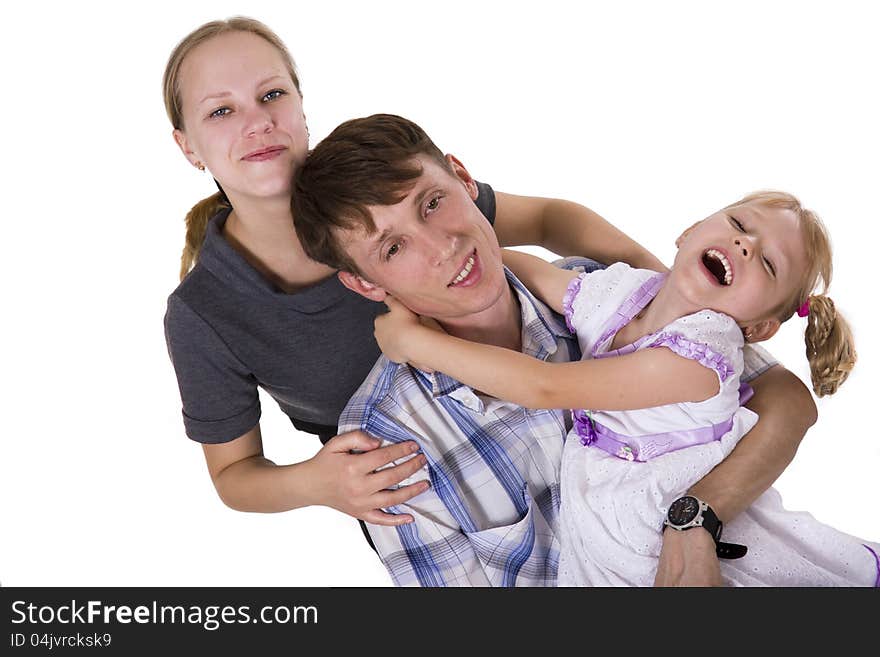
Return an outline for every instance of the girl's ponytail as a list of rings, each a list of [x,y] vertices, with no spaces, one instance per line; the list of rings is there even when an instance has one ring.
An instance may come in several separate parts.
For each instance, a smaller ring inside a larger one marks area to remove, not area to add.
[[[187,274],[196,262],[205,237],[209,220],[222,209],[229,207],[226,197],[220,191],[198,202],[185,217],[186,231],[186,237],[181,259],[180,280],[184,279]]]
[[[809,361],[814,392],[820,397],[833,394],[847,378],[857,359],[852,333],[848,323],[837,311],[833,302],[827,295],[814,295],[809,297],[809,305],[808,322],[805,334],[806,354]]]

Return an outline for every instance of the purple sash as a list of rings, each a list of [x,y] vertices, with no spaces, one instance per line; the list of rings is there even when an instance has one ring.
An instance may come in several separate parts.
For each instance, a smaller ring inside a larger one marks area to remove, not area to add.
[[[620,434],[594,421],[589,413],[582,410],[575,410],[573,414],[576,430],[583,445],[597,447],[616,457],[631,461],[643,462],[669,452],[717,440],[730,431],[733,425],[733,417],[722,423],[698,428],[633,437]]]

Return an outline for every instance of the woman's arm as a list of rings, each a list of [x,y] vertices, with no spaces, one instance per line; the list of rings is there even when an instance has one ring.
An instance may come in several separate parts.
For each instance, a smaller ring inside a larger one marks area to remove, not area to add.
[[[259,424],[239,438],[225,443],[203,445],[208,470],[219,496],[226,505],[236,510],[254,512],[280,512],[311,505],[325,505],[370,523],[384,525],[397,525],[413,521],[411,516],[386,514],[381,508],[403,503],[427,489],[427,482],[420,482],[391,491],[385,490],[416,472],[424,463],[424,457],[420,455],[396,466],[375,471],[395,460],[413,454],[418,448],[413,441],[377,448],[380,442],[359,431],[348,432],[334,437],[310,460],[280,467],[264,457]]]
[[[496,210],[495,229],[501,246],[539,245],[561,256],[582,255],[606,264],[622,261],[634,267],[662,271],[668,270],[661,261],[646,249],[593,211],[579,204],[564,200],[521,196],[496,191]]]
[[[475,389],[528,408],[587,408],[607,410],[636,409],[686,401],[700,401],[717,394],[719,387],[717,374],[696,362],[679,356],[666,348],[648,349],[617,357],[564,363],[548,363],[509,349],[467,341],[428,328],[419,323],[418,317],[390,296],[386,301],[390,312],[375,318],[375,332],[378,343],[388,358],[397,362],[413,362],[445,373]]]
[[[759,414],[759,422],[740,441],[730,455],[687,492],[709,503],[722,522],[728,522],[755,501],[778,477],[792,460],[804,435],[817,419],[817,410],[810,392],[797,377],[777,364],[752,382],[755,393],[747,407]],[[679,532],[667,529],[664,533],[659,565],[655,584],[659,586],[686,586],[720,584],[720,570],[713,543],[707,532],[690,530]]]
[[[540,258],[527,254],[503,248],[502,255],[504,264],[514,273],[531,293],[535,295],[556,312],[560,314],[564,314],[563,301],[567,288],[571,281],[578,276],[577,272],[559,268]]]

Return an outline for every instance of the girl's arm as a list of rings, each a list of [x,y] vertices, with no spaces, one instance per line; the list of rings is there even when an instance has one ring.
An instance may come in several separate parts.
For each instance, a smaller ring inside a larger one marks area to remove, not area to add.
[[[561,256],[582,255],[606,264],[622,261],[634,267],[662,271],[668,271],[664,264],[650,252],[589,208],[569,201],[545,198],[520,196],[496,191],[496,210],[495,229],[501,246],[539,245]]]
[[[503,248],[502,255],[504,264],[519,278],[528,290],[534,294],[557,313],[563,314],[563,299],[570,282],[578,276],[577,272],[561,269],[542,259],[535,256]]]
[[[389,296],[386,300],[390,312],[375,319],[376,339],[388,358],[396,362],[413,362],[445,373],[475,389],[528,408],[587,408],[607,410],[623,410],[650,407],[679,402],[704,400],[718,393],[719,385],[716,374],[695,361],[678,356],[668,349],[648,349],[619,357],[564,363],[548,363],[509,349],[466,341],[422,326],[417,316]]]

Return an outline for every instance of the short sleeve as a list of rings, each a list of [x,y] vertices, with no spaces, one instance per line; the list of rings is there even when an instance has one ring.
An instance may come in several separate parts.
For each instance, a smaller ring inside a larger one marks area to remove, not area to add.
[[[667,348],[682,357],[698,362],[705,367],[714,371],[722,384],[735,375],[735,386],[739,387],[739,379],[743,368],[742,345],[743,347],[742,332],[733,319],[726,315],[706,309],[677,319],[665,327],[644,345],[649,348]]]
[[[587,353],[600,339],[608,327],[608,322],[616,317],[615,311],[619,308],[633,291],[638,289],[649,278],[656,276],[655,272],[634,269],[619,261],[604,269],[598,269],[582,273],[570,283],[563,300],[563,308],[567,325],[571,331],[577,335],[582,352]]]
[[[196,442],[214,444],[228,442],[246,433],[258,423],[261,411],[256,380],[245,366],[234,355],[213,328],[179,298],[173,295],[169,298],[164,322],[167,348],[176,373],[182,401],[182,413],[187,436]]]
[[[494,226],[496,215],[496,202],[494,190],[489,184],[475,181],[478,189],[478,195],[474,202],[483,215],[486,217],[490,224]]]

